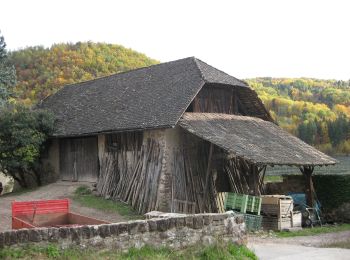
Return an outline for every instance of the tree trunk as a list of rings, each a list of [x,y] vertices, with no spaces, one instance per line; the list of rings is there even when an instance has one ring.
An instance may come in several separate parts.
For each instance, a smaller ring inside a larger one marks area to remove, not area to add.
[[[28,184],[26,180],[25,175],[26,174],[23,169],[22,169],[18,170],[18,172],[20,181],[19,182],[20,186],[24,188],[28,188]]]
[[[23,174],[22,176],[19,172],[17,176],[16,174],[11,174],[11,175],[14,179],[14,180],[18,182],[19,185],[23,188],[27,188],[28,186],[25,179],[23,178]]]
[[[315,193],[312,179],[312,175],[314,168],[313,166],[304,166],[300,168],[300,169],[303,174],[305,178],[305,182],[306,198],[306,202],[307,206],[312,207],[314,207],[314,193]]]
[[[41,176],[40,172],[36,170],[35,172],[34,170],[35,179],[38,186],[41,186],[42,184]]]

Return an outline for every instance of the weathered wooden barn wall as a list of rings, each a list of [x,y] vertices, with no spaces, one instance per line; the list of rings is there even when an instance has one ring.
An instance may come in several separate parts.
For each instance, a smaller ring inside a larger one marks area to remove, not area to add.
[[[171,186],[171,198],[166,200],[171,201],[169,211],[174,212],[189,213],[212,212],[218,212],[222,207],[219,197],[221,192],[233,192],[247,194],[261,194],[263,187],[263,178],[266,167],[256,167],[241,159],[233,158],[222,149],[178,127],[173,128],[165,131],[166,147],[166,176],[170,176],[170,182],[167,184]]]
[[[47,183],[55,181],[60,178],[59,159],[59,143],[58,139],[50,139],[47,145],[47,147],[45,151],[41,155],[41,163],[43,174],[42,179],[43,183]]]
[[[99,168],[98,163],[98,140],[96,136],[91,137],[71,138],[65,138],[59,139],[59,166],[60,176],[62,180],[77,181],[86,181],[93,182],[97,180],[98,176]]]
[[[203,87],[199,92],[185,112],[219,113],[232,114],[250,116],[257,117],[266,120],[273,121],[267,110],[263,107],[261,107],[261,102],[258,97],[256,93],[249,88],[233,87],[228,85],[220,84],[212,84],[207,83]]]
[[[105,197],[123,201],[133,206],[138,212],[143,213],[152,210],[161,210],[166,207],[167,185],[168,180],[163,171],[165,163],[163,159],[164,153],[164,130],[149,130],[151,131],[128,132],[104,135],[99,136],[99,146],[100,174],[97,186],[98,192]]]
[[[190,107],[191,111],[187,112],[200,112],[215,113],[238,114],[238,101],[236,98],[237,94],[236,93],[236,89],[231,87],[211,84],[207,84],[202,88],[198,94],[194,99]]]
[[[55,175],[59,176],[59,143],[58,139],[51,139],[49,142],[47,149],[47,151],[44,156],[43,154],[41,157],[41,161],[44,166],[46,165],[50,165],[50,166],[54,172]]]
[[[211,148],[209,143],[185,131],[178,126],[173,129],[167,129],[165,132],[166,148],[165,146],[166,156],[166,166],[164,176],[168,177],[166,197],[168,201],[168,211],[175,212],[197,213],[200,212],[217,212],[218,210],[216,203],[216,194],[218,190],[216,186],[217,179],[219,174],[223,174],[220,161],[225,157],[224,153],[219,149],[214,146]],[[208,169],[208,159],[211,153],[212,158]],[[220,176],[221,180],[225,176]]]

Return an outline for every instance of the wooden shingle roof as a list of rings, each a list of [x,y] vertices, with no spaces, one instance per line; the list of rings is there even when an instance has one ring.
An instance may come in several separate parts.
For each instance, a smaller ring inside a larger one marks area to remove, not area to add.
[[[247,101],[247,105],[254,106],[255,111],[261,111],[266,120],[270,120],[269,114],[256,94],[246,83],[231,76],[193,57],[165,63],[130,71],[76,84],[65,86],[55,94],[45,99],[38,107],[52,111],[57,120],[55,136],[70,136],[89,135],[108,132],[174,127],[203,85],[207,83],[217,83],[236,87],[242,90],[242,95],[246,96],[251,94],[253,98]]]
[[[294,165],[299,166],[312,165],[334,165],[337,161],[321,152],[294,136],[285,131],[275,124],[271,122],[252,117],[225,114],[201,113],[185,113],[179,122],[180,126],[195,135],[214,144],[223,149],[232,155],[260,165]]]

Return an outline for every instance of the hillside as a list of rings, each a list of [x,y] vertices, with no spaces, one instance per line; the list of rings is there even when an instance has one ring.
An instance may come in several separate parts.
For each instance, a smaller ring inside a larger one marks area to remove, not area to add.
[[[49,95],[55,92],[64,85],[87,80],[150,65],[158,63],[157,61],[149,58],[145,55],[119,45],[112,44],[85,42],[77,42],[79,43],[56,44],[49,48],[39,47],[41,46],[30,47],[10,53],[10,60],[15,66],[17,73],[17,79],[18,83],[15,89],[16,101],[29,105],[33,104],[43,99]]]
[[[350,81],[323,80],[306,78],[255,78],[246,80],[258,93],[260,97],[279,125],[291,133],[298,136],[305,141],[328,153],[350,153]],[[137,52],[119,45],[87,42],[80,42],[73,44],[56,44],[49,48],[38,47],[30,47],[10,53],[10,59],[16,67],[18,84],[15,90],[16,97],[14,101],[28,105],[32,105],[53,93],[66,84],[89,80],[94,78],[142,67],[157,63],[159,62]]]
[[[255,78],[246,80],[258,93],[265,105],[279,125],[291,133],[299,137],[306,142],[315,146],[321,150],[330,154],[339,153],[350,154],[350,81],[323,80],[306,78]]]

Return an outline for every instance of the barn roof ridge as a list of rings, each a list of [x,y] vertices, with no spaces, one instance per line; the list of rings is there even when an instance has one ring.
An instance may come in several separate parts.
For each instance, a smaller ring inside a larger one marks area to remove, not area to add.
[[[244,101],[249,103],[254,100],[253,108],[269,120],[269,115],[266,111],[261,101],[253,90],[244,82],[194,57],[188,57],[182,59],[153,65],[73,84],[67,85],[41,102],[38,107],[53,112],[57,120],[57,129],[53,136],[74,136],[101,133],[108,131],[121,131],[126,129],[133,130],[148,129],[164,127],[174,127],[195,97],[206,83],[237,87],[242,91],[242,96],[250,95],[250,100]]]

